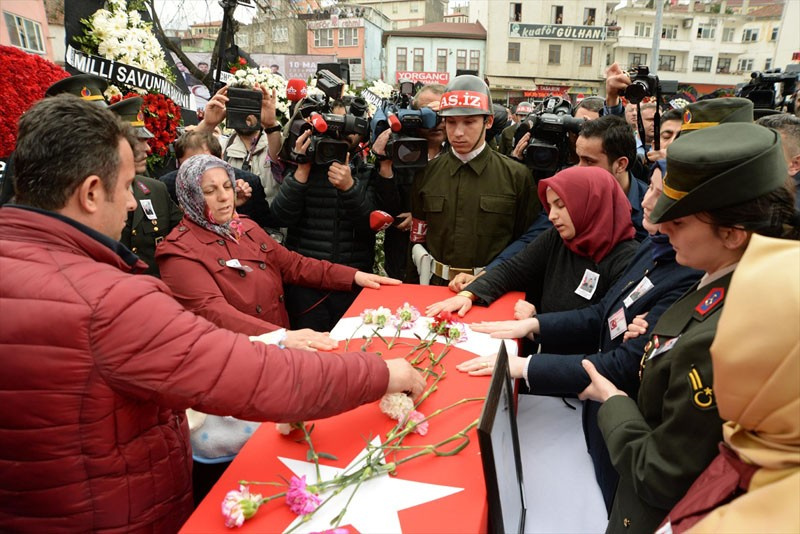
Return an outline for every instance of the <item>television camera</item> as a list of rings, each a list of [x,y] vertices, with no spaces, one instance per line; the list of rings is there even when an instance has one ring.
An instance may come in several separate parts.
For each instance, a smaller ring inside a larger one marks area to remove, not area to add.
[[[536,179],[548,177],[567,165],[567,159],[570,153],[568,132],[578,133],[586,119],[581,118],[575,118],[571,116],[571,107],[568,102],[557,96],[548,96],[520,125],[515,133],[514,147],[526,133],[530,132],[531,137],[523,153],[523,161],[534,173]]]
[[[751,81],[737,91],[736,95],[751,100],[757,109],[773,109],[784,110],[788,105],[794,92],[798,79],[798,74],[790,72],[781,72],[781,68],[777,68],[763,72],[755,71],[751,73]],[[776,88],[776,84],[780,84],[780,88]]]

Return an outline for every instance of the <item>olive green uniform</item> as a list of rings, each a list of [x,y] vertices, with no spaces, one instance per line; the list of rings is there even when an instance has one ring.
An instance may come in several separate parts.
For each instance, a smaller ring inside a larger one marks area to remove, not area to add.
[[[715,334],[732,272],[700,288],[689,292],[671,306],[659,319],[645,348],[638,402],[625,396],[613,396],[599,409],[598,422],[607,444],[611,459],[620,476],[607,532],[653,532],[716,455],[722,435],[722,421],[718,413],[713,391],[712,363],[709,350]]]
[[[502,130],[499,143],[498,150],[500,153],[505,155],[510,156],[514,148],[513,140],[520,123],[515,123]]]
[[[478,156],[465,164],[454,155],[451,149],[429,163],[420,179],[414,181],[412,195],[412,218],[427,223],[424,246],[435,259],[444,264],[459,268],[484,267],[507,246],[525,231],[541,208],[530,171],[525,166],[492,150],[487,144]]]
[[[159,273],[155,258],[155,249],[157,244],[161,242],[180,221],[183,215],[182,211],[171,199],[165,185],[158,180],[137,175],[134,180],[132,185],[134,197],[137,204],[136,209],[128,214],[128,218],[120,240],[125,245],[148,265],[147,273],[159,277]],[[150,200],[155,214],[155,219],[148,218],[144,211],[142,200]]]

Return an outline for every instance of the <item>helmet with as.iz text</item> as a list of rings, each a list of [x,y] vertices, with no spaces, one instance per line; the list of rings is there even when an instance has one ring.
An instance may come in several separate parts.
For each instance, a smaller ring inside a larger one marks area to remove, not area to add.
[[[438,113],[440,117],[454,116],[493,115],[492,104],[489,89],[485,82],[476,76],[472,75],[461,75],[454,78],[447,86],[441,98]]]

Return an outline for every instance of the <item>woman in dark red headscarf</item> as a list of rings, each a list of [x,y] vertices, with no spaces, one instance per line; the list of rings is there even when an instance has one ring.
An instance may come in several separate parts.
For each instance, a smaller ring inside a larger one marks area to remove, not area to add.
[[[565,311],[584,307],[598,301],[625,270],[637,247],[630,215],[631,207],[623,191],[612,175],[600,167],[572,167],[540,181],[538,187],[539,196],[548,213],[553,226],[513,257],[477,278],[458,295],[429,307],[429,314],[444,310],[466,312],[473,302],[487,305],[509,291],[518,290],[526,292],[526,300],[534,305],[536,310],[543,312]]]

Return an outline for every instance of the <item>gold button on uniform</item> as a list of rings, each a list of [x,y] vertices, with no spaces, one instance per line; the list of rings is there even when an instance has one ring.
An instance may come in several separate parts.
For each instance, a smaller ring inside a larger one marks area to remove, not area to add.
[[[628,518],[624,518],[623,521],[623,526],[626,528],[630,527],[631,523],[631,520]]]
[[[132,229],[131,231],[131,235],[133,236],[137,235],[137,231],[136,229]]]
[[[154,231],[158,231],[159,230],[157,226],[154,226]]]
[[[134,253],[137,253],[138,249],[137,247],[134,247],[130,250]]]

